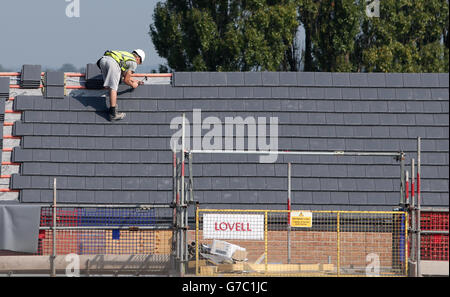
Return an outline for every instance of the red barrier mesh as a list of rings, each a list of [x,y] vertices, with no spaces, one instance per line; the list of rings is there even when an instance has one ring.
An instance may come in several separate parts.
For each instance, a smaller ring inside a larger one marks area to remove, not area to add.
[[[449,257],[449,238],[448,234],[421,234],[421,260],[448,261]],[[449,231],[449,212],[421,212],[421,231]]]
[[[421,215],[421,230],[442,231],[448,231],[449,229],[449,213],[447,212],[422,212]]]

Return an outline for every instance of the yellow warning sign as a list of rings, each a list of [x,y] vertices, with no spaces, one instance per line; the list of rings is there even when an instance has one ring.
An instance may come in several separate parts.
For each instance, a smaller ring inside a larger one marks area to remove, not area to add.
[[[290,223],[291,227],[304,227],[311,228],[312,226],[312,212],[304,211],[292,211],[290,217]]]

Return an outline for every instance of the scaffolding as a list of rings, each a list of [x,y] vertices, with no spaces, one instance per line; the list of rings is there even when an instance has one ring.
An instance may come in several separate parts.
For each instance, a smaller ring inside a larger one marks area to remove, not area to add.
[[[399,204],[395,211],[406,211],[408,214],[409,222],[407,230],[408,238],[403,241],[401,246],[406,248],[406,256],[408,256],[409,261],[419,263],[416,265],[411,265],[415,271],[409,274],[421,276],[421,250],[423,241],[422,234],[442,234],[447,236],[447,248],[443,250],[446,251],[448,261],[448,229],[430,230],[422,230],[421,225],[423,208],[421,205],[420,189],[421,167],[421,138],[417,137],[417,173],[416,175],[414,164],[416,164],[415,158],[411,160],[411,176],[405,166],[406,155],[403,151],[395,152],[355,151],[271,151],[243,150],[187,150],[185,144],[185,114],[183,114],[182,131],[181,163],[182,179],[184,181],[184,164],[188,159],[189,175],[188,191],[185,193],[183,182],[181,192],[186,198],[187,196],[190,203],[194,203],[193,192],[193,184],[192,165],[194,155],[203,154],[236,154],[259,155],[294,155],[298,156],[305,155],[332,156],[377,156],[392,157],[400,164],[399,181]],[[288,183],[287,196],[287,204],[288,218],[291,214],[291,163],[287,163],[287,170]],[[291,251],[289,243],[287,252],[289,264],[291,257]],[[290,241],[290,231],[291,227],[287,226],[288,241]],[[448,209],[442,211],[447,213],[448,218]],[[409,183],[409,176],[413,180]],[[184,239],[188,235],[184,234]]]

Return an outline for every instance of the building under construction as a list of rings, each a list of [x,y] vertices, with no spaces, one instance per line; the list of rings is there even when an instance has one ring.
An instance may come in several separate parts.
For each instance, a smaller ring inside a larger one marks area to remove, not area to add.
[[[134,90],[122,84],[118,92],[118,107],[128,115],[122,121],[111,123],[107,116],[109,99],[96,64],[87,64],[86,73],[42,72],[40,65],[24,65],[20,73],[0,73],[0,112],[3,121],[0,208],[0,274],[66,274],[65,256],[75,254],[80,258],[81,274],[187,275],[287,275],[298,276],[385,275],[402,276],[448,275],[449,133],[449,73],[205,72],[176,72],[172,74],[134,74],[145,83]]]

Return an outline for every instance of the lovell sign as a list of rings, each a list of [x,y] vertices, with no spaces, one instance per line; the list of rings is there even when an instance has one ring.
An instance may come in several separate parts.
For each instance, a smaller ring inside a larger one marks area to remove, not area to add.
[[[203,214],[203,237],[206,239],[234,239],[257,240],[264,240],[264,215],[256,214]]]

